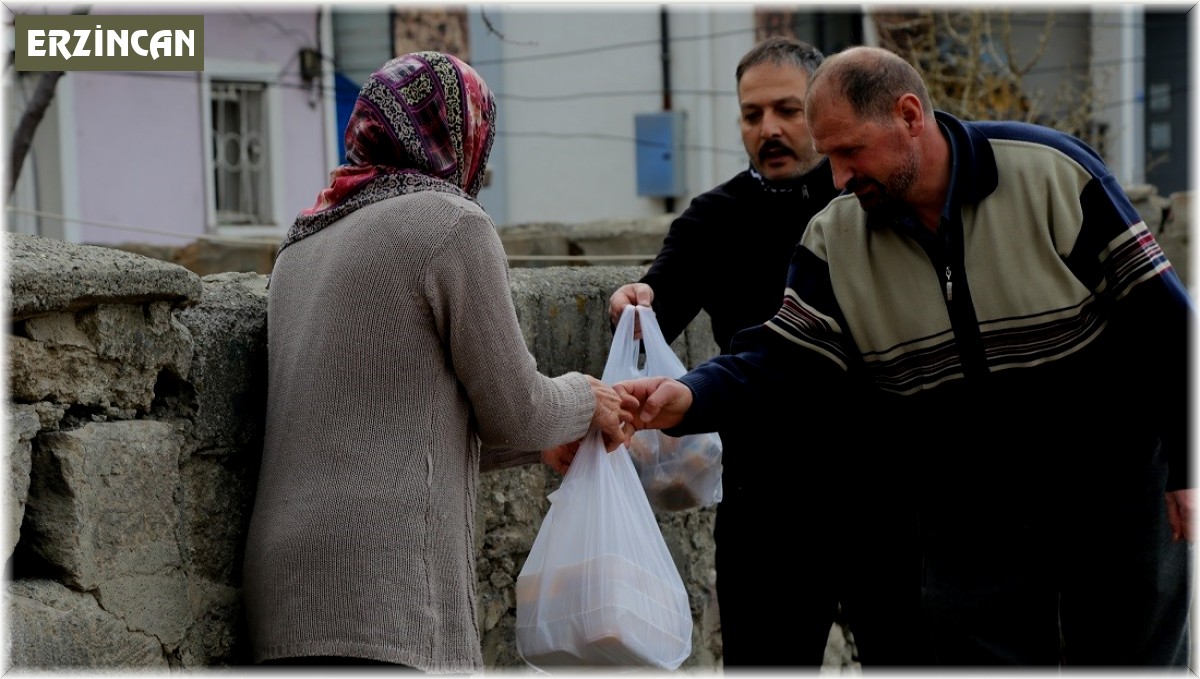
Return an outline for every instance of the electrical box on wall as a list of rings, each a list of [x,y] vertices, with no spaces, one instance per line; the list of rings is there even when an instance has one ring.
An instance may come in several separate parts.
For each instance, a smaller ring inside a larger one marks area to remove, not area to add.
[[[637,194],[641,196],[658,197],[678,197],[686,193],[684,141],[684,131],[685,113],[679,110],[635,115]]]

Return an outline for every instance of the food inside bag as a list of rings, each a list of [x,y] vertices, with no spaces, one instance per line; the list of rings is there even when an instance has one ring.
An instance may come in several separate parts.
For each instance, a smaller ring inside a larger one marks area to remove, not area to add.
[[[656,430],[644,430],[633,435],[628,449],[650,503],[655,510],[678,511],[704,506],[720,501],[722,494],[721,440],[717,434],[701,434],[675,438]]]
[[[541,572],[518,576],[516,587],[518,610],[531,610],[536,606],[545,622],[540,625],[517,625],[522,630],[520,650],[527,662],[537,667],[595,665],[636,667],[661,665],[664,658],[678,658],[681,649],[690,648],[690,639],[679,638],[680,634],[691,629],[690,613],[682,620],[683,614],[688,612],[686,594],[680,599],[678,589],[620,555],[611,553],[558,568],[546,578]]]
[[[713,505],[722,499],[722,441],[717,433],[704,433],[673,437],[656,430],[644,430],[633,435],[627,448],[652,508],[663,511],[677,511]],[[614,333],[614,340],[602,379],[609,384],[632,378],[662,376],[677,378],[685,373],[686,369],[664,338],[651,307],[632,306],[626,307]],[[642,331],[642,342],[633,338],[635,312]],[[638,355],[643,345],[645,353],[645,365],[638,367]]]
[[[516,581],[518,653],[533,667],[576,666],[675,669],[691,654],[692,619],[687,593],[624,445],[607,454],[597,429],[586,436],[560,487],[549,496],[551,504]]]

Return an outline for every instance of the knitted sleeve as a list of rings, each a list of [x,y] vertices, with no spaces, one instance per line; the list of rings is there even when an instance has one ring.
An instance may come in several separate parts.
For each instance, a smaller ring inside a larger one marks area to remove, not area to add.
[[[508,268],[501,242],[489,217],[473,206],[465,208],[443,242],[435,248],[427,265],[424,291],[454,372],[472,406],[484,455],[504,450],[505,460],[483,460],[482,467],[538,461],[538,450],[581,438],[588,431],[596,402],[585,376],[574,372],[553,378],[540,374],[521,333],[508,282]],[[528,451],[528,455],[516,454],[521,450]]]

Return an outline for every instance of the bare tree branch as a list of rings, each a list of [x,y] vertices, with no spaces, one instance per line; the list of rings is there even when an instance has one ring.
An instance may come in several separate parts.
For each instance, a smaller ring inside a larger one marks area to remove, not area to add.
[[[509,40],[495,28],[488,16],[485,8],[481,8],[481,17],[485,25],[489,32],[495,35],[503,42],[513,44],[529,46],[536,45],[536,42],[521,42]]]
[[[37,129],[53,99],[58,80],[64,75],[64,71],[47,71],[40,74],[35,91],[26,106],[13,132],[11,143],[9,185],[7,194],[10,199],[15,190],[24,161],[31,147]],[[91,6],[82,6],[73,10],[70,14],[83,15],[90,13]]]
[[[16,187],[22,166],[30,148],[37,129],[53,97],[57,82],[65,73],[62,71],[49,71],[41,74],[35,91],[27,105],[16,128],[13,133],[10,160],[10,179],[7,196],[11,197]]]
[[[937,107],[966,120],[1013,119],[1039,123],[1075,135],[1103,153],[1103,140],[1109,134],[1094,118],[1105,90],[1099,83],[1104,73],[1091,59],[1080,69],[1067,65],[1056,87],[1056,96],[1050,98],[1026,84],[1025,79],[1045,57],[1054,35],[1056,13],[1047,11],[1040,31],[1023,35],[1027,44],[1017,46],[1014,36],[1012,11],[1006,10],[943,11],[890,9],[872,11],[881,46],[903,57],[920,72]]]

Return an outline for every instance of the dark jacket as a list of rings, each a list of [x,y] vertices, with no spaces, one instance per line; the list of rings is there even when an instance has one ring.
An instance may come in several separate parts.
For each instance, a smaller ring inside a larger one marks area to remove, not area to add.
[[[747,169],[720,186],[694,198],[686,210],[672,223],[661,250],[642,281],[655,289],[654,310],[667,341],[673,341],[703,308],[711,317],[714,338],[723,353],[727,353],[734,333],[767,321],[778,311],[791,256],[809,220],[836,195],[828,162],[824,160],[819,166],[798,180],[766,186]]]
[[[722,353],[728,353],[735,333],[765,322],[777,312],[783,297],[789,263],[809,220],[837,195],[828,161],[824,161],[801,178],[785,182],[766,182],[747,169],[716,188],[696,197],[672,224],[659,254],[641,281],[650,285],[655,292],[653,307],[667,341],[673,341],[702,309],[710,316],[714,339]],[[719,429],[723,444],[723,506],[727,511],[756,497],[784,498],[797,488],[798,478],[814,485],[812,496],[828,485],[826,461],[790,456],[785,467],[776,462],[773,473],[763,473],[765,456],[784,449],[790,437],[786,429],[775,424],[784,415],[784,403],[768,391],[754,394],[754,416],[728,421]]]

